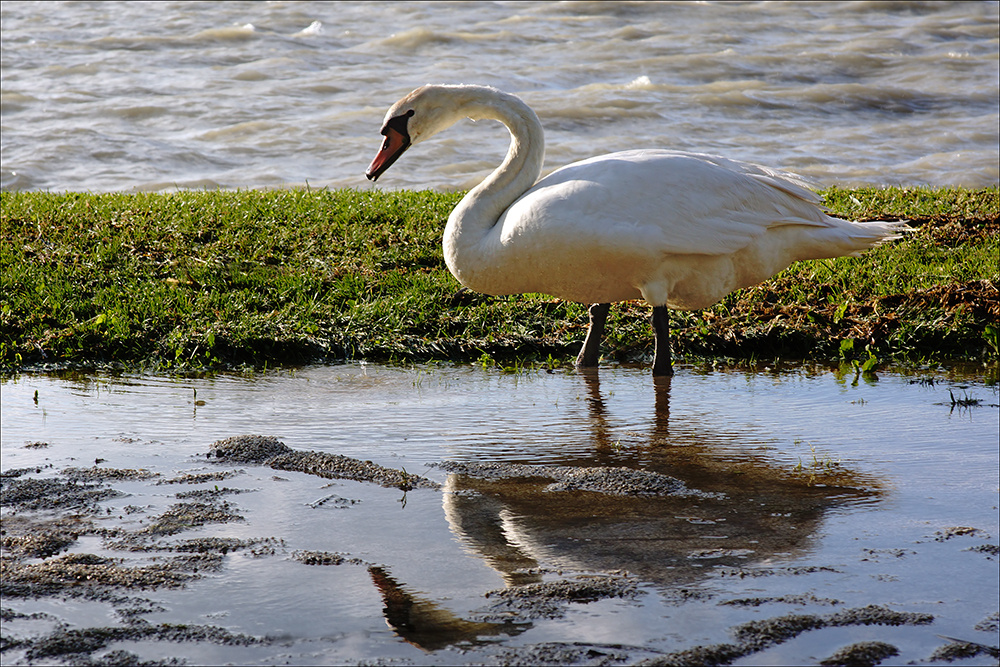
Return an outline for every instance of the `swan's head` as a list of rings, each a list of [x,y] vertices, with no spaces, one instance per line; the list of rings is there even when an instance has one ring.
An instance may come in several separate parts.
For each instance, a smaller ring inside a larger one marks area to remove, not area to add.
[[[366,171],[367,178],[374,181],[394,163],[409,147],[447,128],[468,114],[464,109],[486,90],[493,90],[479,86],[425,85],[413,91],[391,106],[385,116],[381,131],[384,139],[380,150]]]

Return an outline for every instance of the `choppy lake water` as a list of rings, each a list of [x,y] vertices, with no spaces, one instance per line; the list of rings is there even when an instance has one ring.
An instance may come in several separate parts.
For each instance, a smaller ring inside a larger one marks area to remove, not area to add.
[[[845,646],[874,639],[898,647],[891,664],[946,664],[935,653],[952,638],[998,645],[998,395],[982,376],[953,369],[885,373],[868,382],[823,366],[718,370],[681,365],[671,382],[654,381],[646,368],[608,366],[593,374],[562,370],[508,374],[475,366],[390,367],[359,363],[270,372],[253,378],[225,375],[204,379],[91,375],[23,375],[1,383],[3,469],[32,468],[38,478],[57,478],[67,466],[150,470],[160,477],[110,483],[130,495],[103,501],[97,519],[107,528],[139,532],[189,491],[227,490],[226,507],[243,520],[195,526],[175,538],[273,538],[271,552],[234,551],[181,589],[142,591],[141,622],[212,626],[274,641],[264,646],[226,646],[209,642],[115,641],[92,656],[123,649],[150,661],[172,655],[196,664],[346,664],[390,660],[403,664],[536,663],[558,654],[561,663],[586,664],[604,655],[628,664],[696,646],[733,642],[736,626],[792,613],[824,616],[876,604],[896,612],[932,614],[933,623],[913,626],[853,625],[815,629],[741,657],[737,664],[815,664]],[[213,441],[245,433],[271,434],[294,449],[345,455],[435,479],[443,489],[399,490],[252,465],[222,466],[205,458]],[[623,497],[594,492],[548,490],[536,479],[489,480],[443,470],[443,462],[635,469],[673,476],[699,495]],[[59,627],[82,629],[123,623],[110,609],[120,602],[75,598],[38,600],[5,595],[4,641],[38,637]],[[491,590],[610,574],[634,583],[635,596],[551,605],[546,613],[499,616]],[[96,536],[86,536],[68,551],[143,563],[152,557],[112,548]],[[301,551],[343,555],[346,563],[309,566],[294,557]],[[223,481],[162,484],[222,469],[239,473]],[[5,649],[4,664],[25,661],[24,649]],[[993,664],[982,654],[961,664]]]
[[[276,187],[298,185],[369,188],[362,174],[378,146],[381,117],[392,102],[422,83],[483,83],[518,93],[537,110],[547,133],[546,170],[601,153],[649,146],[715,153],[796,171],[823,184],[995,185],[999,178],[998,2],[795,3],[521,2],[466,3],[178,2],[4,2],[2,6],[2,189],[105,191]],[[381,181],[380,188],[470,188],[502,158],[508,137],[497,124],[464,124],[406,156],[406,164]]]

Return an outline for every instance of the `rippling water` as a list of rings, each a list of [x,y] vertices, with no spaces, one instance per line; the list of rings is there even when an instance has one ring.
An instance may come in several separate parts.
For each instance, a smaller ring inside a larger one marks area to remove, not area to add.
[[[370,187],[362,173],[379,145],[378,129],[386,107],[411,89],[426,82],[487,83],[519,94],[537,110],[548,134],[546,170],[602,152],[649,146],[718,153],[796,171],[826,184],[916,184],[984,186],[998,182],[998,3],[559,3],[69,2],[4,2],[2,10],[2,189],[103,190],[289,186]],[[379,186],[448,189],[470,187],[500,161],[508,135],[493,123],[465,124],[414,151]]]

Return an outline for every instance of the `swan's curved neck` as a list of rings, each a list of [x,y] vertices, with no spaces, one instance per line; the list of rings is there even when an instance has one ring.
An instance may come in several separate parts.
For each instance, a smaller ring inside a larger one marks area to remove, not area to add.
[[[541,124],[533,110],[515,96],[486,88],[486,93],[468,100],[458,112],[474,120],[485,119],[499,120],[507,127],[511,135],[511,141],[506,157],[499,167],[467,194],[451,213],[445,230],[443,243],[446,263],[457,279],[467,286],[475,288],[474,274],[488,264],[487,258],[490,233],[505,210],[537,181],[544,158],[544,137]]]

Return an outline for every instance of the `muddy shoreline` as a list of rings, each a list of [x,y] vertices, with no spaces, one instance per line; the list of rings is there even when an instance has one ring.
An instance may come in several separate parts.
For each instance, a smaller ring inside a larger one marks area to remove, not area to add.
[[[251,539],[215,537],[184,538],[186,533],[201,527],[246,521],[240,502],[244,490],[225,486],[251,466],[271,467],[276,473],[295,472],[383,487],[386,493],[440,493],[439,484],[420,476],[340,455],[293,450],[271,436],[240,436],[215,442],[204,455],[218,469],[206,472],[201,467],[169,477],[146,470],[87,467],[9,469],[2,473],[2,639],[0,646],[6,664],[167,665],[185,663],[174,658],[151,660],[120,646],[154,641],[169,656],[171,644],[190,643],[280,651],[282,637],[234,632],[213,623],[150,623],[145,617],[164,608],[163,592],[182,590],[198,578],[223,574],[235,553],[254,559],[284,559],[308,568],[365,568],[383,599],[385,621],[399,638],[426,651],[487,645],[492,637],[515,637],[539,619],[559,619],[572,607],[604,600],[638,601],[648,593],[629,572],[547,573],[547,580],[485,591],[479,608],[461,616],[397,583],[386,563],[371,562],[354,554],[303,549],[278,534]],[[642,646],[578,642],[545,642],[516,647],[500,645],[474,655],[474,662],[489,664],[587,664],[726,665],[816,629],[853,626],[890,627],[931,625],[935,615],[893,610],[891,602],[846,608],[839,600],[821,600],[809,595],[717,600],[720,605],[772,606],[812,604],[834,609],[820,613],[782,613],[728,628],[731,641],[666,652]],[[581,480],[587,493],[613,496],[692,494],[681,482],[641,471],[513,465],[444,464],[443,468],[492,484],[519,478],[536,478],[548,484],[546,493],[580,492]],[[29,609],[31,600],[83,600],[107,607],[117,622],[72,628],[51,613],[16,611],[10,604]],[[141,507],[125,505],[121,520],[130,512],[143,516],[140,526],[111,518],[102,502],[129,494],[121,485],[140,481],[174,497],[168,510],[148,516]],[[824,665],[878,664],[900,654],[890,635],[882,639],[850,642],[818,662]],[[947,638],[925,660],[934,663],[1000,655],[995,646]],[[997,548],[983,531],[973,527],[954,527],[937,533],[937,541],[972,540],[985,558],[997,559]],[[730,577],[798,577],[806,572],[748,566],[731,568]],[[100,540],[101,554],[79,551],[83,539]],[[997,613],[983,619],[978,630],[996,632]],[[353,501],[333,494],[321,501],[332,506]]]

